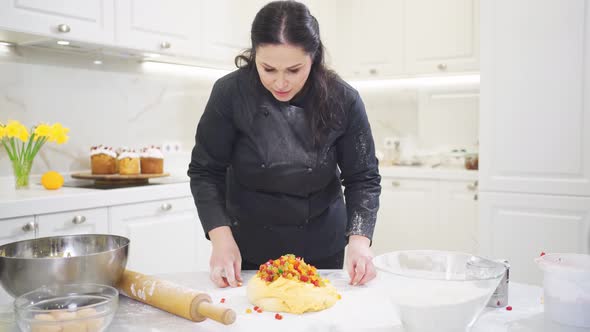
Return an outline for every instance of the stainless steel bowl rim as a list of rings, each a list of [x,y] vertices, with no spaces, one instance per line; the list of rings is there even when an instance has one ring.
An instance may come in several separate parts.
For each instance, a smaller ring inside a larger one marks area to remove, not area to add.
[[[392,269],[387,268],[382,266],[379,266],[377,258],[380,257],[397,253],[429,253],[446,254],[463,255],[480,259],[501,267],[503,266],[503,270],[497,274],[487,278],[478,278],[473,280],[490,280],[502,278],[505,272],[505,268],[506,268],[503,264],[484,257],[463,252],[451,251],[423,250],[398,250],[376,256],[373,259],[373,263],[378,270],[396,275],[397,276],[406,278],[410,279],[433,280],[441,281],[446,282],[463,282],[470,279],[452,279],[430,278],[418,276],[411,276],[402,273],[396,272]]]
[[[50,260],[74,259],[92,256],[116,251],[126,246],[129,246],[130,240],[126,237],[117,235],[107,234],[77,234],[73,235],[53,236],[43,237],[18,241],[0,245],[0,253],[4,247],[15,245],[26,242],[32,242],[51,238],[52,239],[59,239],[72,237],[91,236],[105,236],[122,239],[125,243],[119,247],[108,250],[98,252],[94,253],[77,256],[63,257],[28,257],[24,258],[24,257],[7,256],[0,254],[0,258],[5,259],[12,259],[43,260],[52,259]]]

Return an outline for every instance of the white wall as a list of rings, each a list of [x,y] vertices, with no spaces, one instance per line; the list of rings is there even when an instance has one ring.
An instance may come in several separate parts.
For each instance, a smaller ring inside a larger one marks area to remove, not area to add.
[[[125,146],[135,148],[175,141],[181,143],[183,150],[188,151],[192,148],[196,126],[207,101],[213,82],[211,77],[196,73],[188,74],[189,69],[178,68],[179,72],[157,72],[133,60],[103,58],[103,65],[94,65],[90,56],[65,54],[52,51],[20,48],[15,51],[0,53],[0,123],[13,119],[18,120],[29,127],[39,122],[60,122],[70,129],[70,141],[63,145],[46,144],[36,159],[31,173],[40,174],[50,169],[62,172],[72,172],[90,169],[88,153],[91,146],[100,144],[118,147]],[[378,149],[383,150],[383,143],[386,137],[413,138],[420,149],[473,147],[478,138],[478,86],[422,87],[403,88],[375,85],[357,86],[365,103]],[[4,150],[0,148],[0,176],[12,176],[10,164]]]

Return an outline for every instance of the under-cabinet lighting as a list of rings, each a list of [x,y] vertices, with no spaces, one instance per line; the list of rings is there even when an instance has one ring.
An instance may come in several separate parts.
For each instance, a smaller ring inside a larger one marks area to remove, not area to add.
[[[93,64],[97,65],[101,65],[104,63],[100,60],[95,60],[94,59]]]
[[[231,72],[227,70],[195,66],[182,64],[178,64],[163,62],[148,60],[142,60],[142,68],[147,72],[154,72],[170,74],[186,75],[193,76],[197,76],[210,79],[216,79],[221,77]]]
[[[156,53],[143,53],[143,56],[147,58],[157,58],[161,56],[160,54]]]
[[[14,44],[14,43],[6,41],[4,41],[0,40],[0,46],[10,47],[15,45]]]
[[[468,74],[470,75],[420,77],[412,78],[386,79],[364,80],[354,80],[348,81],[354,88],[406,88],[429,87],[446,86],[469,85],[478,85],[480,81],[480,74]]]
[[[57,43],[59,45],[65,46],[70,45],[70,42],[68,41],[62,40],[58,40]]]

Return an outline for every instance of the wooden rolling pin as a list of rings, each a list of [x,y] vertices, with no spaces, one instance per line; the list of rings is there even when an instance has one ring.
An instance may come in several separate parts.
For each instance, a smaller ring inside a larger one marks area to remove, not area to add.
[[[124,274],[116,286],[123,295],[192,321],[199,322],[209,318],[227,325],[232,324],[236,318],[235,312],[231,309],[211,304],[211,297],[207,294],[166,281],[129,270],[125,270]]]

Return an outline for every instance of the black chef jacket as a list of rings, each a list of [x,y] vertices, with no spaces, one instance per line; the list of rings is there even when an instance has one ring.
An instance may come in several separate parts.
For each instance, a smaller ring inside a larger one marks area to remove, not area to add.
[[[357,91],[340,79],[333,93],[344,104],[343,121],[329,131],[320,145],[315,144],[307,117],[314,109],[310,96],[312,92],[305,88],[289,102],[280,102],[261,84],[256,68],[237,70],[219,79],[215,84],[197,128],[196,139],[188,172],[192,193],[205,234],[219,226],[230,226],[244,260],[257,264],[291,253],[311,261],[329,257],[344,249],[349,235],[362,235],[371,239],[375,225],[381,187],[373,140],[364,105]],[[343,185],[346,203],[342,194]]]

